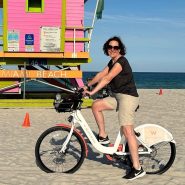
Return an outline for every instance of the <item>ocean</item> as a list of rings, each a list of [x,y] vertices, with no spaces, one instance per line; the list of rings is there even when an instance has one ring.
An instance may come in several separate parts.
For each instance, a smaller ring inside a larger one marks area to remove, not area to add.
[[[134,72],[134,78],[138,89],[161,89],[159,88],[166,89],[185,89],[185,73],[169,73],[149,72]],[[30,82],[26,83],[26,91],[29,92],[43,92],[47,93],[52,92],[61,92],[61,90],[54,87],[49,86],[44,84],[32,81],[33,82]],[[95,76],[97,72],[83,72],[83,82],[86,83],[88,78],[91,78]],[[23,92],[23,84],[21,87]]]
[[[185,73],[176,73],[158,72],[134,72],[134,78],[138,89],[157,89],[161,88],[166,89],[185,89]],[[85,83],[87,79],[90,78],[91,78],[96,75],[97,72],[83,72],[83,80]]]

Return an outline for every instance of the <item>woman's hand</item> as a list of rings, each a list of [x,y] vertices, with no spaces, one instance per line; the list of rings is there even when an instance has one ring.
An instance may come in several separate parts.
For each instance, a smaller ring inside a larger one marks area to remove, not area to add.
[[[85,92],[88,88],[87,86],[82,86],[84,87],[80,87],[84,89]]]
[[[84,95],[92,96],[94,93],[91,91],[85,90],[84,93]]]

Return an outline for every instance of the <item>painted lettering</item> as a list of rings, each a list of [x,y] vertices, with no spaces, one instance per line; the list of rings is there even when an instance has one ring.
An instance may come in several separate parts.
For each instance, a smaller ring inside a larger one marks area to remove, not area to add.
[[[25,78],[23,77],[30,78],[81,78],[82,74],[80,71],[65,71],[57,70],[59,71],[51,70],[25,70],[27,71],[21,70],[0,70],[0,78]]]
[[[37,71],[36,77],[38,78],[42,78],[42,71]]]
[[[61,71],[61,76],[59,77],[63,78],[67,78],[67,74],[66,71]]]
[[[54,78],[53,72],[51,70],[48,75],[48,78]]]
[[[55,79],[56,78],[60,78],[59,73],[59,71],[55,71],[54,74]]]
[[[156,131],[154,130],[149,132],[152,134],[150,135],[156,135]]]
[[[0,71],[2,73],[1,75],[2,79],[4,77],[10,77],[11,75],[11,71],[1,70]]]

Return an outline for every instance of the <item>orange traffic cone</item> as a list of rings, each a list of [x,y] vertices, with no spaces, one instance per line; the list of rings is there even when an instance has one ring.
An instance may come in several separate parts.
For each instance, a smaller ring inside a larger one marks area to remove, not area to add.
[[[163,94],[163,90],[161,89],[160,88],[159,95],[162,95]]]
[[[22,127],[30,127],[30,124],[29,113],[26,113],[23,124],[22,123]]]

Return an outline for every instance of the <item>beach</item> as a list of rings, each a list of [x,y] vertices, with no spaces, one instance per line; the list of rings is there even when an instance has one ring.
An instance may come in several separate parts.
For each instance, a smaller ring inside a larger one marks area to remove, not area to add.
[[[24,108],[0,109],[0,160],[0,185],[80,185],[84,184],[91,185],[112,185],[127,184],[136,185],[140,184],[161,185],[185,185],[185,144],[184,140],[185,136],[185,90],[171,89],[162,89],[162,95],[159,95],[159,89],[139,89],[140,99],[140,107],[136,114],[136,126],[143,124],[157,124],[162,126],[171,132],[176,142],[176,148],[177,152],[175,161],[170,169],[165,173],[161,175],[148,175],[134,181],[129,181],[122,178],[126,171],[122,166],[116,166],[109,161],[101,154],[96,151],[89,142],[87,143],[89,152],[87,157],[79,170],[73,174],[49,174],[42,171],[36,164],[34,151],[36,142],[41,133],[47,129],[59,123],[65,123],[70,113],[58,113],[52,108]],[[117,113],[114,111],[104,111],[107,132],[111,141],[114,142],[118,132],[119,128],[117,117]],[[94,133],[98,133],[98,130],[90,108],[82,109],[82,113]],[[22,126],[26,113],[29,113],[31,126],[24,129]]]

